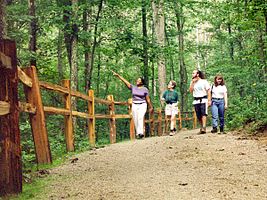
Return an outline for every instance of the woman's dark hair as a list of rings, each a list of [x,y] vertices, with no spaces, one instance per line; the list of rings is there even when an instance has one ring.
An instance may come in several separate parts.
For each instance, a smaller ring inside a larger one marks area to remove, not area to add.
[[[205,79],[205,75],[204,72],[203,72],[199,70],[197,70],[197,74],[198,72],[199,76],[201,79]]]
[[[223,77],[224,76],[218,75],[216,75],[214,79],[214,85],[217,86],[218,86],[218,84],[216,80],[217,79],[221,79],[222,80],[220,84],[220,85],[224,86],[222,85],[226,85],[225,84]]]
[[[137,77],[141,79],[142,85],[145,85],[145,81],[144,77]]]

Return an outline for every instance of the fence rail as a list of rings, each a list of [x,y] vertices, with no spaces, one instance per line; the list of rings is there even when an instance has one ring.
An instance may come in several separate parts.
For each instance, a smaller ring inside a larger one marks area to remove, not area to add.
[[[18,108],[19,112],[24,112],[29,113],[31,127],[35,149],[37,163],[51,163],[52,159],[46,126],[45,114],[49,114],[64,115],[64,130],[66,146],[67,151],[74,151],[75,147],[74,143],[73,126],[72,117],[80,117],[88,120],[88,138],[91,146],[95,146],[96,139],[95,130],[95,126],[96,120],[103,119],[109,120],[109,132],[110,143],[116,143],[116,120],[123,119],[128,119],[130,124],[129,131],[130,138],[131,140],[135,139],[135,135],[134,124],[131,111],[132,102],[130,98],[127,102],[121,102],[115,101],[113,95],[108,95],[106,99],[101,99],[94,96],[94,91],[92,90],[88,91],[88,94],[84,94],[78,91],[71,90],[70,84],[70,80],[63,80],[61,85],[54,84],[38,80],[36,68],[32,66],[32,67],[23,68],[17,67],[17,75],[24,87],[24,91],[26,98],[26,102],[18,102]],[[153,113],[149,113],[149,118],[144,122],[149,128],[149,132],[145,133],[148,136],[162,135],[168,131],[169,127],[169,119],[165,118],[163,110],[158,109]],[[42,100],[41,89],[55,92],[61,94],[63,97],[64,108],[59,108],[51,106],[44,106]],[[196,126],[196,117],[194,112],[188,111],[190,112],[179,112],[177,119],[179,126],[179,130],[183,128],[182,121],[192,121],[193,127],[194,129]],[[72,109],[71,102],[73,97],[82,99],[87,102],[87,112],[80,112]],[[0,117],[9,114],[12,106],[10,102],[3,99],[0,100]],[[7,56],[0,52],[0,63],[2,68],[5,67],[9,69],[10,61]],[[96,104],[102,104],[107,106],[107,114],[99,113],[95,113],[95,108]],[[115,106],[126,106],[128,111],[122,114],[116,114]],[[16,155],[20,155],[20,152],[14,150]]]
[[[37,163],[48,163],[52,162],[51,156],[45,123],[45,117],[44,113],[49,114],[63,115],[66,118],[64,123],[67,148],[68,151],[73,151],[74,147],[72,117],[81,117],[89,120],[89,125],[88,134],[90,145],[95,146],[95,119],[110,119],[110,143],[116,143],[116,119],[129,119],[130,123],[130,129],[129,131],[131,140],[135,138],[133,121],[131,113],[131,108],[132,104],[130,99],[126,102],[121,102],[115,101],[112,95],[108,95],[107,99],[102,99],[94,97],[94,93],[91,89],[87,95],[70,89],[70,80],[63,80],[61,85],[54,84],[38,80],[38,78],[35,67],[30,67],[22,69],[18,66],[18,75],[19,79],[24,85],[27,102],[19,102],[19,108],[20,112],[26,112],[30,114],[32,130],[33,131],[34,141],[36,152]],[[165,118],[162,110],[159,109],[154,112],[149,114],[149,119],[145,120],[145,122],[150,128],[149,136],[158,135],[159,136],[168,131],[168,127],[169,119]],[[64,100],[65,108],[58,108],[50,106],[43,106],[40,89],[52,91],[60,94],[64,96]],[[80,112],[71,109],[71,98],[73,97],[80,98],[88,102],[88,112]],[[179,112],[177,119],[179,125],[179,129],[182,129],[182,121],[193,121],[193,129],[196,125],[196,118],[194,112]],[[95,113],[95,103],[106,105],[109,112],[109,114]],[[0,100],[0,116],[9,113],[10,104]],[[115,106],[128,106],[128,114],[115,114]],[[44,143],[45,140],[45,145],[37,145],[39,144]],[[38,128],[35,124],[41,125]],[[153,129],[157,125],[157,130]],[[182,114],[186,116],[182,118]]]

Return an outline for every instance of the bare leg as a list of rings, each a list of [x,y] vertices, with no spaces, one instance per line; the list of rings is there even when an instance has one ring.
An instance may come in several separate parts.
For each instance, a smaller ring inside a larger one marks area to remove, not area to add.
[[[202,116],[202,129],[203,133],[206,133],[206,125],[207,117],[206,116]]]

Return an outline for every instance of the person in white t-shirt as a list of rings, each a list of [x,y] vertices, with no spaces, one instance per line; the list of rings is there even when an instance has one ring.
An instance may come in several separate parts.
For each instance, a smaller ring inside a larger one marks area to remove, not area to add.
[[[205,134],[206,132],[206,121],[208,113],[208,106],[212,105],[211,104],[210,87],[210,85],[206,79],[203,78],[205,78],[203,72],[202,72],[199,70],[194,70],[192,74],[192,79],[189,90],[190,90],[191,93],[193,93],[194,100],[193,103],[196,113],[196,114],[201,126],[200,130],[200,134]]]
[[[211,131],[213,133],[217,133],[218,122],[218,118],[219,120],[220,133],[225,133],[224,130],[224,123],[225,125],[224,117],[225,109],[227,109],[228,105],[227,89],[225,85],[223,77],[221,75],[217,75],[214,79],[214,85],[212,85],[211,89],[212,105],[211,103],[212,121],[212,127],[213,127]]]

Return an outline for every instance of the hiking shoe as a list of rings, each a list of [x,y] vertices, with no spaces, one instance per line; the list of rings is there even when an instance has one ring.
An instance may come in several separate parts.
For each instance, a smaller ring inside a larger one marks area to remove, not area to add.
[[[199,133],[197,134],[205,134],[206,132],[206,128],[201,128]]]
[[[201,133],[201,134],[205,134],[206,132],[206,127],[203,127]]]
[[[201,134],[202,130],[202,128],[200,128],[200,131],[196,134]]]
[[[224,132],[224,127],[220,127],[220,133],[222,134],[226,134],[225,130]]]
[[[137,137],[138,139],[142,139],[144,136],[144,134],[138,134]]]
[[[175,133],[172,129],[171,132],[169,134],[170,136],[174,136],[175,134]]]
[[[217,127],[213,127],[211,131],[211,133],[217,133],[218,129],[217,131]]]

